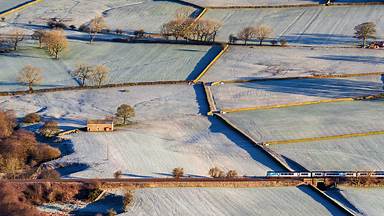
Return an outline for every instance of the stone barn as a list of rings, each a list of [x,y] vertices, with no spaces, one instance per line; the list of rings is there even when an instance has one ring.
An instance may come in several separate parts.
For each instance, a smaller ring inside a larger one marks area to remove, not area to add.
[[[114,127],[113,120],[88,120],[87,125],[87,131],[90,132],[110,132],[114,130]]]

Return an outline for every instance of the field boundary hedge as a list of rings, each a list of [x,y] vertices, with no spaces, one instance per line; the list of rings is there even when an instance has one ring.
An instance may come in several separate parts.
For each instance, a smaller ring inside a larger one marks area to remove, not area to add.
[[[355,216],[355,213],[354,213],[338,201],[325,193],[316,187],[310,184],[306,185],[307,184],[303,184],[303,186],[307,186],[313,191],[325,199],[326,199],[330,202],[335,206],[341,210],[348,215]]]
[[[217,113],[214,113],[214,116],[218,117],[221,120],[226,124],[253,143],[254,146],[260,149],[268,155],[283,168],[287,171],[293,172],[294,170],[286,163],[284,159],[282,159],[280,155],[258,142],[253,138],[241,129],[234,124],[232,122],[222,115]]]
[[[161,85],[169,85],[184,84],[188,84],[192,81],[185,80],[182,80],[178,81],[162,81],[140,82],[132,82],[126,83],[110,84],[99,86],[101,87],[95,86],[71,86],[54,88],[42,89],[37,89],[32,92],[26,90],[24,91],[12,91],[0,92],[0,96],[12,96],[19,95],[32,94],[43,93],[54,92],[69,91],[80,90],[97,89],[116,88],[121,87],[140,86]]]
[[[222,49],[217,55],[205,68],[193,82],[195,83],[199,82],[199,81],[207,72],[217,61],[229,48],[229,45],[227,44],[223,45],[222,44]]]
[[[44,0],[29,0],[31,1],[27,1],[16,6],[12,8],[0,12],[0,17],[6,16],[12,13],[14,13],[23,9],[39,2],[41,2]]]
[[[205,8],[210,9],[249,9],[268,8],[291,8],[310,7],[323,7],[342,6],[356,6],[375,5],[384,5],[384,2],[380,2],[378,1],[376,2],[370,2],[350,3],[333,3],[328,5],[322,4],[313,4],[315,3],[309,4],[302,4],[282,5],[247,5],[219,6],[205,6]]]
[[[372,131],[368,132],[355,133],[347,134],[335,135],[319,137],[304,138],[298,139],[283,140],[267,141],[263,143],[266,145],[273,145],[290,144],[294,143],[311,142],[322,141],[327,140],[340,139],[358,137],[370,136],[379,135],[384,135],[384,131]]]

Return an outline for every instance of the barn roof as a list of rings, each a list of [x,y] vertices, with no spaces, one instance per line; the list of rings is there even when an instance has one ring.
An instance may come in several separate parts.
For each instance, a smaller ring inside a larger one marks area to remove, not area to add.
[[[99,120],[95,119],[93,120],[89,120],[88,119],[87,124],[113,124],[113,120]]]

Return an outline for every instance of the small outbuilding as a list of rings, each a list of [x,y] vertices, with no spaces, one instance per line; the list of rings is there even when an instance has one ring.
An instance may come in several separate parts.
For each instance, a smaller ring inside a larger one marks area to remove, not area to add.
[[[88,120],[87,123],[87,131],[90,132],[110,132],[114,130],[114,127],[113,120]]]

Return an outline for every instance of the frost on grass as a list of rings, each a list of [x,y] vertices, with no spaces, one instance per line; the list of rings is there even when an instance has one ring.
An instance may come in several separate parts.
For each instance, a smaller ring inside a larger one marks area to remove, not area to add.
[[[41,85],[34,88],[48,88],[64,86],[77,86],[76,81],[71,77],[70,72],[76,68],[78,64],[89,64],[91,65],[102,64],[110,68],[108,83],[142,82],[147,81],[182,80],[187,79],[210,48],[209,46],[186,46],[154,44],[129,44],[105,42],[99,42],[92,45],[82,42],[71,41],[68,50],[59,60],[52,60],[44,51],[29,44],[22,45],[19,51],[12,53],[0,55],[0,63],[2,66],[0,69],[0,91],[27,89],[15,81],[18,73],[24,66],[30,64],[42,68],[43,81]]]
[[[193,87],[186,85],[155,86],[137,87],[52,93],[1,98],[0,105],[6,109],[14,109],[19,117],[27,113],[42,110],[40,113],[44,119],[53,119],[59,121],[61,127],[81,127],[85,125],[85,120],[89,118],[103,118],[107,115],[114,115],[119,104],[126,103],[132,105],[136,113],[134,124],[125,128],[121,128],[112,133],[82,133],[69,136],[74,152],[58,160],[60,162],[87,163],[90,168],[74,174],[70,177],[112,177],[115,170],[122,170],[124,177],[159,177],[170,176],[173,168],[178,167],[183,167],[187,175],[207,176],[209,168],[218,166],[226,170],[233,169],[237,170],[240,175],[264,175],[269,170],[282,170],[282,168],[249,142],[217,119],[200,115],[207,112],[207,106],[204,101],[202,89],[197,91],[197,96]]]
[[[273,47],[256,47],[252,48],[246,47],[231,47],[217,62],[202,79],[206,81],[233,80],[246,80],[267,77],[289,77],[318,75],[337,74],[351,74],[384,71],[383,58],[380,53],[375,50],[366,49],[338,48],[297,48],[291,47],[287,48]]]
[[[218,33],[218,40],[227,41],[230,34],[236,34],[245,27],[261,24],[270,26],[274,32],[274,36],[278,38],[283,37],[290,43],[305,45],[352,45],[357,43],[357,40],[353,38],[354,34],[353,28],[357,25],[364,22],[371,21],[375,22],[377,26],[377,35],[383,35],[384,31],[384,26],[381,16],[384,6],[371,5],[373,6],[350,6],[328,7],[313,7],[291,8],[283,8],[239,9],[211,9],[204,17],[208,19],[214,19],[222,21],[224,24]]]
[[[285,140],[308,138],[329,136],[346,134],[359,133],[374,131],[381,131],[384,127],[384,123],[378,120],[383,116],[384,107],[382,100],[374,100],[370,101],[358,101],[346,102],[326,103],[283,108],[232,113],[228,114],[230,120],[253,136],[257,140],[261,142]]]
[[[301,102],[353,97],[373,95],[384,93],[383,88],[383,82],[378,74],[373,76],[369,76],[346,78],[312,79],[279,80],[271,81],[260,81],[252,82],[227,84],[214,86],[211,87],[217,107],[220,109],[228,109],[277,105]]]
[[[309,190],[306,186],[300,186],[298,187],[281,187],[259,188],[239,188],[235,189],[231,188],[169,188],[163,189],[159,188],[139,190],[135,191],[135,199],[132,206],[128,211],[122,215],[202,215],[210,214],[219,216],[230,215],[303,215],[344,215],[340,211],[330,204],[326,202],[323,198]]]
[[[347,207],[358,215],[366,215],[379,216],[383,214],[384,210],[383,206],[384,202],[383,194],[384,190],[383,188],[362,188],[344,187],[339,188],[341,189],[336,189],[328,191],[327,193],[342,203]]]
[[[339,170],[343,171],[348,170],[384,170],[384,151],[381,144],[384,142],[384,135],[375,135],[373,136],[359,137],[311,142],[304,142],[279,145],[270,145],[269,147],[274,151],[294,161],[309,170]]]

